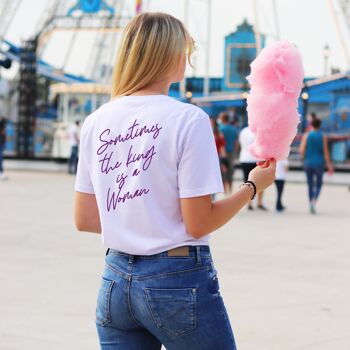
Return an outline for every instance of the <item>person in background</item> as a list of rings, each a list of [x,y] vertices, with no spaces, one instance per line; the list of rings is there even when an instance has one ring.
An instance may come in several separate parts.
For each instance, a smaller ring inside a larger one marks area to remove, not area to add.
[[[212,118],[210,119],[213,132],[217,151],[220,162],[220,166],[221,174],[225,190],[225,183],[227,180],[228,164],[226,151],[225,146],[226,146],[226,142],[223,134],[220,132],[217,119],[216,118]],[[212,198],[215,198],[215,194],[214,197]],[[225,192],[226,194],[226,189]]]
[[[304,162],[304,167],[307,178],[310,213],[316,214],[316,203],[319,197],[323,183],[323,176],[325,164],[330,175],[333,173],[333,167],[330,159],[328,147],[328,142],[327,138],[320,129],[321,127],[321,121],[318,119],[314,119],[311,124],[312,130],[303,135],[300,146],[299,151]]]
[[[283,206],[282,201],[282,196],[284,188],[287,173],[289,164],[287,159],[283,160],[277,161],[276,166],[276,178],[275,183],[277,190],[276,212],[281,212],[287,209]]]
[[[249,174],[256,166],[257,160],[251,153],[248,148],[254,141],[255,137],[248,126],[241,130],[239,137],[240,152],[239,159],[243,173],[244,180],[245,182],[248,180]],[[263,191],[258,194],[257,199],[258,203],[257,208],[261,210],[267,211],[267,208],[263,204]],[[253,210],[252,202],[249,200],[248,206],[248,210]]]
[[[220,132],[223,134],[225,141],[225,147],[227,163],[227,170],[226,175],[224,179],[224,183],[225,193],[228,194],[232,193],[232,185],[234,169],[234,157],[237,147],[239,130],[235,125],[235,121],[233,121],[233,124],[229,124],[229,117],[226,112],[222,112],[219,116],[221,123],[219,127]]]
[[[3,181],[8,179],[8,177],[4,174],[3,163],[3,155],[5,147],[6,141],[6,119],[2,117],[1,119],[0,117],[0,181]]]
[[[80,127],[80,122],[77,120],[74,125],[70,127],[68,132],[69,140],[71,147],[71,154],[68,163],[68,170],[69,174],[76,174],[77,168],[78,158],[78,154],[79,136],[80,130],[79,125]]]
[[[229,123],[231,124],[235,123],[237,118],[236,113],[236,109],[233,107],[229,107],[231,108],[228,108],[226,113],[227,113],[229,119]]]

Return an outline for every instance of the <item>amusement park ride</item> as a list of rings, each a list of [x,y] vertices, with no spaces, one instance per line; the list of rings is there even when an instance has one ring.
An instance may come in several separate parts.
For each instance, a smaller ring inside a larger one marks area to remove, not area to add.
[[[8,31],[22,0],[0,0],[0,67],[7,69],[15,64],[19,66],[17,77],[13,80],[12,99],[18,103],[12,103],[11,110],[16,109],[16,118],[12,118],[8,126],[7,155],[23,158],[67,158],[69,154],[69,146],[67,138],[67,129],[77,119],[82,120],[91,112],[109,99],[109,83],[119,35],[126,24],[134,15],[150,8],[151,0],[50,0],[36,25],[33,35],[19,47],[6,40]],[[199,40],[206,51],[204,64],[206,73],[201,82],[201,95],[196,99],[209,100],[213,99],[220,100],[221,96],[213,96],[213,85],[217,84],[214,78],[209,78],[210,54],[211,8],[212,0],[184,0],[184,23],[190,22],[189,3],[201,2],[206,9],[206,24],[200,23],[207,35]],[[350,0],[328,0],[332,12],[340,42],[349,67],[350,67],[350,57],[347,44],[350,31]],[[79,32],[92,32],[93,43],[84,77],[73,75],[66,72],[74,47],[79,39]],[[264,36],[260,35],[257,0],[251,0],[254,11],[254,23],[253,27],[254,50],[249,53],[249,63],[243,60],[239,49],[231,56],[235,63],[228,62],[225,57],[225,65],[236,66],[238,71],[246,71],[251,61],[264,45]],[[61,67],[54,67],[43,60],[48,44],[56,32],[70,32]],[[177,97],[184,98],[193,94],[188,87],[202,79],[193,77],[190,82],[180,84]],[[272,0],[276,32],[275,38],[279,38],[279,29],[276,0]],[[237,40],[228,35],[226,46],[235,47],[230,40]],[[219,89],[227,95],[230,89],[230,84]],[[240,94],[246,90],[247,86],[240,86]]]
[[[19,63],[18,86],[18,107],[16,129],[12,134],[14,141],[12,152],[19,157],[30,158],[36,156],[40,153],[45,156],[51,156],[61,158],[66,158],[69,151],[64,131],[74,119],[66,120],[58,119],[56,123],[51,122],[47,123],[54,131],[40,130],[38,114],[38,88],[38,76],[45,78],[47,85],[57,82],[69,84],[92,82],[102,84],[108,83],[111,72],[111,65],[118,41],[117,37],[119,33],[134,14],[134,6],[130,6],[132,2],[124,0],[113,0],[108,2],[103,0],[60,0],[50,1],[42,14],[32,37],[22,43],[22,47],[19,48],[6,40],[6,33],[22,0],[10,0],[2,2],[0,21],[0,28],[1,52],[4,59],[1,66],[9,69],[13,61]],[[64,72],[70,59],[72,49],[76,43],[77,34],[82,31],[94,32],[92,50],[89,55],[89,65],[85,77],[74,76]],[[55,32],[66,31],[71,32],[70,42],[66,51],[62,66],[58,69],[51,66],[42,60],[46,47]],[[69,106],[71,109],[78,97],[66,94],[57,99],[59,105]],[[49,147],[46,137],[46,152],[38,141],[39,139],[51,134],[55,135]],[[98,106],[90,101],[91,108]],[[137,9],[140,10],[140,5],[136,3]],[[85,108],[85,112],[91,112]]]

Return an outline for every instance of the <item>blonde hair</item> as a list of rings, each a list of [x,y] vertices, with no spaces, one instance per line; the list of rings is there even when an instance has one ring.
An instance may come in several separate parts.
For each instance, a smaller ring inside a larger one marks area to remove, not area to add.
[[[190,59],[194,49],[194,41],[181,21],[170,15],[165,13],[144,13],[137,16],[131,20],[123,31],[114,69],[113,76],[111,97],[114,98],[129,95],[149,85],[162,79],[172,70],[179,66],[181,57],[185,53],[187,53],[189,64],[192,66]]]

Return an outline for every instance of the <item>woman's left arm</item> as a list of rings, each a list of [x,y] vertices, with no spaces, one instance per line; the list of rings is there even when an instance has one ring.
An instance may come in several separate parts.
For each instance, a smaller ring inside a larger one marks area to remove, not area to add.
[[[84,193],[76,191],[74,201],[74,209],[75,225],[78,231],[82,231],[95,233],[100,234],[101,232],[101,226],[99,214],[95,194]]]
[[[307,134],[305,134],[307,133],[303,134],[299,148],[299,152],[301,156],[301,157],[303,160],[305,156],[306,146],[307,138]]]

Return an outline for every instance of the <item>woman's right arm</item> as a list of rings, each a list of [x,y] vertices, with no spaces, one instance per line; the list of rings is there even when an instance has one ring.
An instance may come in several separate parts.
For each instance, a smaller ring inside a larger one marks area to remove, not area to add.
[[[96,198],[94,194],[80,192],[76,190],[74,200],[74,213],[75,225],[78,231],[82,231],[95,233],[100,234],[101,232],[101,226],[98,208]]]
[[[198,239],[216,230],[225,224],[237,214],[250,200],[254,192],[247,186],[243,186],[241,189],[232,195],[220,201],[212,202],[210,195],[190,198],[181,198],[181,209],[184,222],[188,233],[196,239]],[[249,176],[249,180],[254,182],[257,188],[257,192],[261,192],[271,185],[275,178],[276,166],[276,162],[273,160],[262,166],[258,166],[252,170]]]

